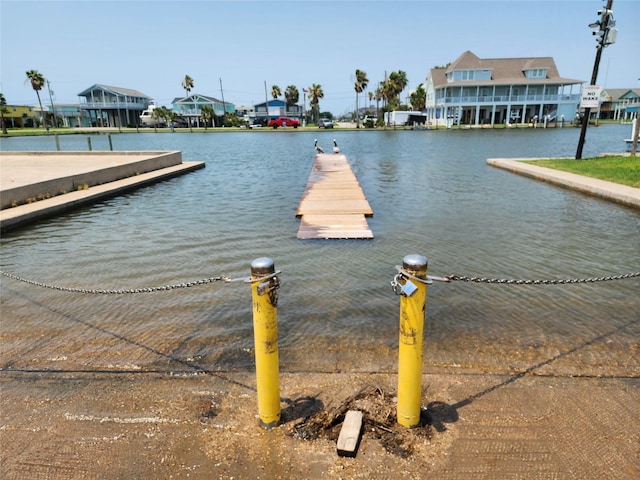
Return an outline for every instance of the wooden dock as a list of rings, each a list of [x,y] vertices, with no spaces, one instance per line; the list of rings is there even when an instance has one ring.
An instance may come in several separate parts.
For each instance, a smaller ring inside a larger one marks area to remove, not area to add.
[[[351,238],[364,239],[374,238],[365,216],[372,216],[373,212],[355,175],[345,155],[341,154],[317,154],[306,186],[295,215],[302,218],[297,235],[298,239],[347,239]]]

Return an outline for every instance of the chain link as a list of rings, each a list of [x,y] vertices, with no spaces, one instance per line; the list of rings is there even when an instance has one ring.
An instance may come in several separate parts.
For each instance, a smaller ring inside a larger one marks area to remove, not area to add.
[[[92,289],[64,287],[56,285],[47,284],[31,280],[25,279],[9,272],[0,271],[3,276],[25,283],[36,286],[65,292],[74,293],[93,294],[116,295],[129,294],[148,293],[186,288],[212,283],[220,281],[229,282],[239,281],[245,279],[232,279],[226,276],[220,276],[189,282],[153,287],[129,289]]]
[[[444,277],[447,281],[457,281],[481,283],[496,284],[525,285],[557,285],[566,284],[589,283],[617,280],[640,277],[640,272],[633,272],[635,273],[580,279],[537,280],[505,279],[451,275]]]

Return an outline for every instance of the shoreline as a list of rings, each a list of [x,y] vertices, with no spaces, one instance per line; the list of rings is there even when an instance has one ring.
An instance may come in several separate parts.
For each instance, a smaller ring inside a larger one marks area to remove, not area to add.
[[[17,138],[31,136],[45,136],[91,134],[118,134],[141,133],[215,133],[252,131],[256,132],[267,131],[280,132],[285,131],[318,132],[326,130],[312,124],[304,127],[294,128],[281,128],[275,129],[266,127],[258,128],[248,128],[243,126],[223,127],[191,127],[181,127],[172,129],[168,127],[157,128],[151,127],[68,127],[53,129],[46,131],[41,129],[25,131],[25,129],[12,129],[6,134],[0,133],[0,138]],[[379,126],[371,128],[356,127],[356,122],[336,122],[335,131],[383,131],[406,130],[444,131],[455,130],[514,130],[571,128],[576,129],[580,127],[567,122],[563,125],[557,124],[550,124],[546,126],[539,124],[535,125],[530,123],[482,125],[458,125],[451,127],[444,126],[422,125],[415,127],[401,125]],[[616,122],[601,122],[596,125],[592,124],[588,126],[595,128],[604,125],[631,125],[631,123]],[[330,131],[335,129],[325,129]]]
[[[561,187],[580,192],[629,207],[640,209],[640,189],[611,182],[562,171],[530,164],[523,161],[535,160],[530,158],[491,158],[486,161],[488,165]]]

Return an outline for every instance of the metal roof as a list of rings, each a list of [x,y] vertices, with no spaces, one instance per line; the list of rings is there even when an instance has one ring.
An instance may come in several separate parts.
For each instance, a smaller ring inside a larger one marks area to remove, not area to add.
[[[78,96],[87,96],[92,92],[97,90],[101,91],[105,91],[116,95],[123,96],[151,99],[151,98],[143,93],[136,90],[132,89],[110,86],[102,84],[94,84],[93,86],[85,90],[78,94]]]

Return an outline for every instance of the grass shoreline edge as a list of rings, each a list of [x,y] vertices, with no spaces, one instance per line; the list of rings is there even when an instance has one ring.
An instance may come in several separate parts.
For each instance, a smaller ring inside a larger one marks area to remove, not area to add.
[[[537,180],[546,182],[557,186],[574,190],[640,210],[640,188],[582,175],[578,173],[568,172],[537,165],[529,158],[523,159],[491,158],[486,160],[488,165],[499,168]],[[568,159],[566,161],[582,162]]]

